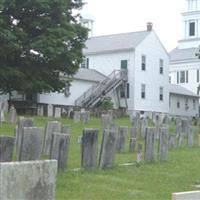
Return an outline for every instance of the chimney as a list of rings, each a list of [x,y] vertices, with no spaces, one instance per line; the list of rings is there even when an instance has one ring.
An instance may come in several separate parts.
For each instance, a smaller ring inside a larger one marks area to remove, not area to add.
[[[152,22],[148,22],[147,25],[147,30],[148,32],[152,31],[153,23]]]

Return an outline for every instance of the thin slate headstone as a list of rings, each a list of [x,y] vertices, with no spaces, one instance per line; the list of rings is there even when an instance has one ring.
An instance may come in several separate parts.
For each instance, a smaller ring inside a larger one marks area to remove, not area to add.
[[[188,126],[188,134],[187,132],[188,140],[188,146],[191,147],[192,147],[194,143],[193,140],[193,136],[192,127],[190,126]]]
[[[49,117],[53,117],[53,105],[52,104],[48,104],[47,109],[47,116]]]
[[[114,164],[115,155],[116,143],[116,138],[117,134],[114,130],[106,129],[105,129],[103,133],[103,136],[101,146],[100,156],[99,165],[101,169],[112,167]]]
[[[174,135],[169,135],[168,142],[168,148],[171,149],[176,147],[175,144],[176,136]]]
[[[154,159],[154,144],[155,130],[157,129],[153,128],[147,128],[145,139],[145,150],[144,157],[145,161],[153,161]]]
[[[57,171],[57,160],[44,160],[42,161],[32,161],[14,162],[10,162],[0,163],[0,177],[1,181],[0,188],[0,199],[3,200],[55,200],[56,181]]]
[[[61,123],[56,121],[51,121],[47,123],[45,131],[44,143],[43,150],[44,155],[50,155],[50,150],[51,146],[52,138],[53,133],[60,133],[61,131]]]
[[[83,130],[82,143],[82,149],[81,166],[84,168],[90,169],[91,168],[95,168],[97,165],[97,160],[98,142],[98,134],[99,130],[97,129],[85,129]]]
[[[3,109],[0,109],[0,122],[5,122],[5,114]]]
[[[24,127],[23,129],[22,138],[19,155],[18,158],[19,161],[39,160],[41,155],[42,147],[42,133],[43,129],[42,128],[32,127]]]
[[[160,131],[159,146],[159,160],[164,161],[166,161],[168,157],[168,139],[169,135],[168,137],[168,132],[167,128],[161,128]]]
[[[62,128],[61,132],[63,133],[70,134],[71,134],[71,126],[69,125],[63,125]]]
[[[81,117],[81,121],[86,124],[87,123],[89,122],[90,118],[90,112],[88,111],[83,111],[80,113]]]
[[[140,163],[142,160],[142,144],[138,144],[137,155],[137,163]]]
[[[52,141],[50,153],[50,159],[54,159],[58,161],[58,169],[65,170],[67,166],[69,152],[70,140],[70,135],[68,134],[57,133],[53,133],[52,137]]]
[[[121,153],[124,152],[125,152],[125,146],[126,140],[128,133],[128,126],[120,126],[118,130],[118,135],[116,144],[116,148],[117,152]]]
[[[16,123],[17,121],[17,113],[15,107],[12,105],[9,110],[8,117],[8,121],[11,123]]]
[[[23,118],[23,117],[19,119],[18,122],[17,132],[16,139],[16,147],[17,157],[19,157],[20,149],[21,149],[21,145],[23,130],[24,127],[33,127],[33,119],[31,118]]]
[[[182,145],[183,147],[184,141],[184,135],[181,131],[178,136],[178,142],[177,146],[179,149]]]
[[[0,136],[0,162],[8,162],[12,161],[12,156],[13,154],[15,141],[15,137],[4,136]]]
[[[129,152],[134,152],[135,150],[137,138],[137,128],[133,127],[132,127],[130,131],[131,135],[130,133],[130,141],[129,148]]]
[[[59,107],[55,107],[55,112],[54,117],[56,118],[60,118],[61,116],[61,108]]]
[[[146,130],[146,129],[148,126],[148,119],[147,118],[143,118],[141,121],[141,137],[144,138],[145,138]]]
[[[81,112],[79,111],[74,111],[74,115],[73,118],[75,123],[76,123],[80,122],[81,118]]]
[[[102,122],[102,129],[104,130],[109,128],[112,123],[113,123],[112,118],[109,114],[102,114],[101,118]]]
[[[180,118],[177,118],[176,121],[176,132],[177,138],[182,132],[182,122]]]

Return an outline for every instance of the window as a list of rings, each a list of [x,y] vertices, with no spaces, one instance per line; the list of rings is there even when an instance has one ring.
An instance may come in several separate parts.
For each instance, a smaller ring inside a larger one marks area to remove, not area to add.
[[[123,69],[127,70],[128,63],[127,60],[121,60],[121,69]]]
[[[177,85],[179,82],[179,71],[177,71]]]
[[[147,85],[143,84],[141,86],[141,98],[144,99],[145,99],[146,93],[146,86]]]
[[[171,76],[169,76],[169,83],[171,83]]]
[[[195,36],[195,22],[190,22],[189,25],[189,36]]]
[[[159,90],[159,100],[162,101],[163,101],[163,87],[160,87]]]
[[[160,74],[163,74],[164,61],[161,59],[160,58],[159,64],[159,68]]]
[[[196,101],[197,100],[193,99],[193,110],[196,110]]]
[[[180,71],[180,83],[185,83],[185,71]]]
[[[141,69],[143,71],[147,70],[146,69],[146,56],[144,55],[142,55]]]
[[[180,108],[180,101],[178,99],[177,104],[177,108]]]
[[[126,86],[126,90],[125,92],[125,87],[123,85],[121,86],[120,95],[121,98],[126,98],[124,97],[129,98],[129,83],[127,83]]]
[[[188,102],[188,98],[186,98],[185,101],[185,110],[187,111],[189,109]]]
[[[199,84],[199,70],[197,70],[197,81]]]
[[[82,63],[81,64],[81,68],[87,68],[88,70],[89,66],[89,58],[84,58]]]

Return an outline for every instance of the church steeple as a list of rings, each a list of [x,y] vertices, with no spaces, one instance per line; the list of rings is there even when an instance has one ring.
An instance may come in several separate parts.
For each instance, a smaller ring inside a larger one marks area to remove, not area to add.
[[[187,11],[183,13],[182,12],[183,20],[183,39],[179,41],[179,48],[187,48],[198,47],[200,44],[200,0],[186,0],[187,2]]]

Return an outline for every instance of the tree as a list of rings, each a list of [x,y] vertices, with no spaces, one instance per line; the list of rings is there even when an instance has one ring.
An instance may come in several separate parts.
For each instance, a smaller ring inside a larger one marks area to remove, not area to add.
[[[59,78],[61,74],[73,75],[78,69],[79,65],[82,61],[82,49],[87,38],[87,32],[89,31],[80,24],[80,14],[73,14],[83,6],[82,0],[4,0],[0,0],[0,81],[0,91],[3,93],[10,93],[14,91],[25,94],[38,93],[54,91],[61,91],[65,85],[65,81]]]

